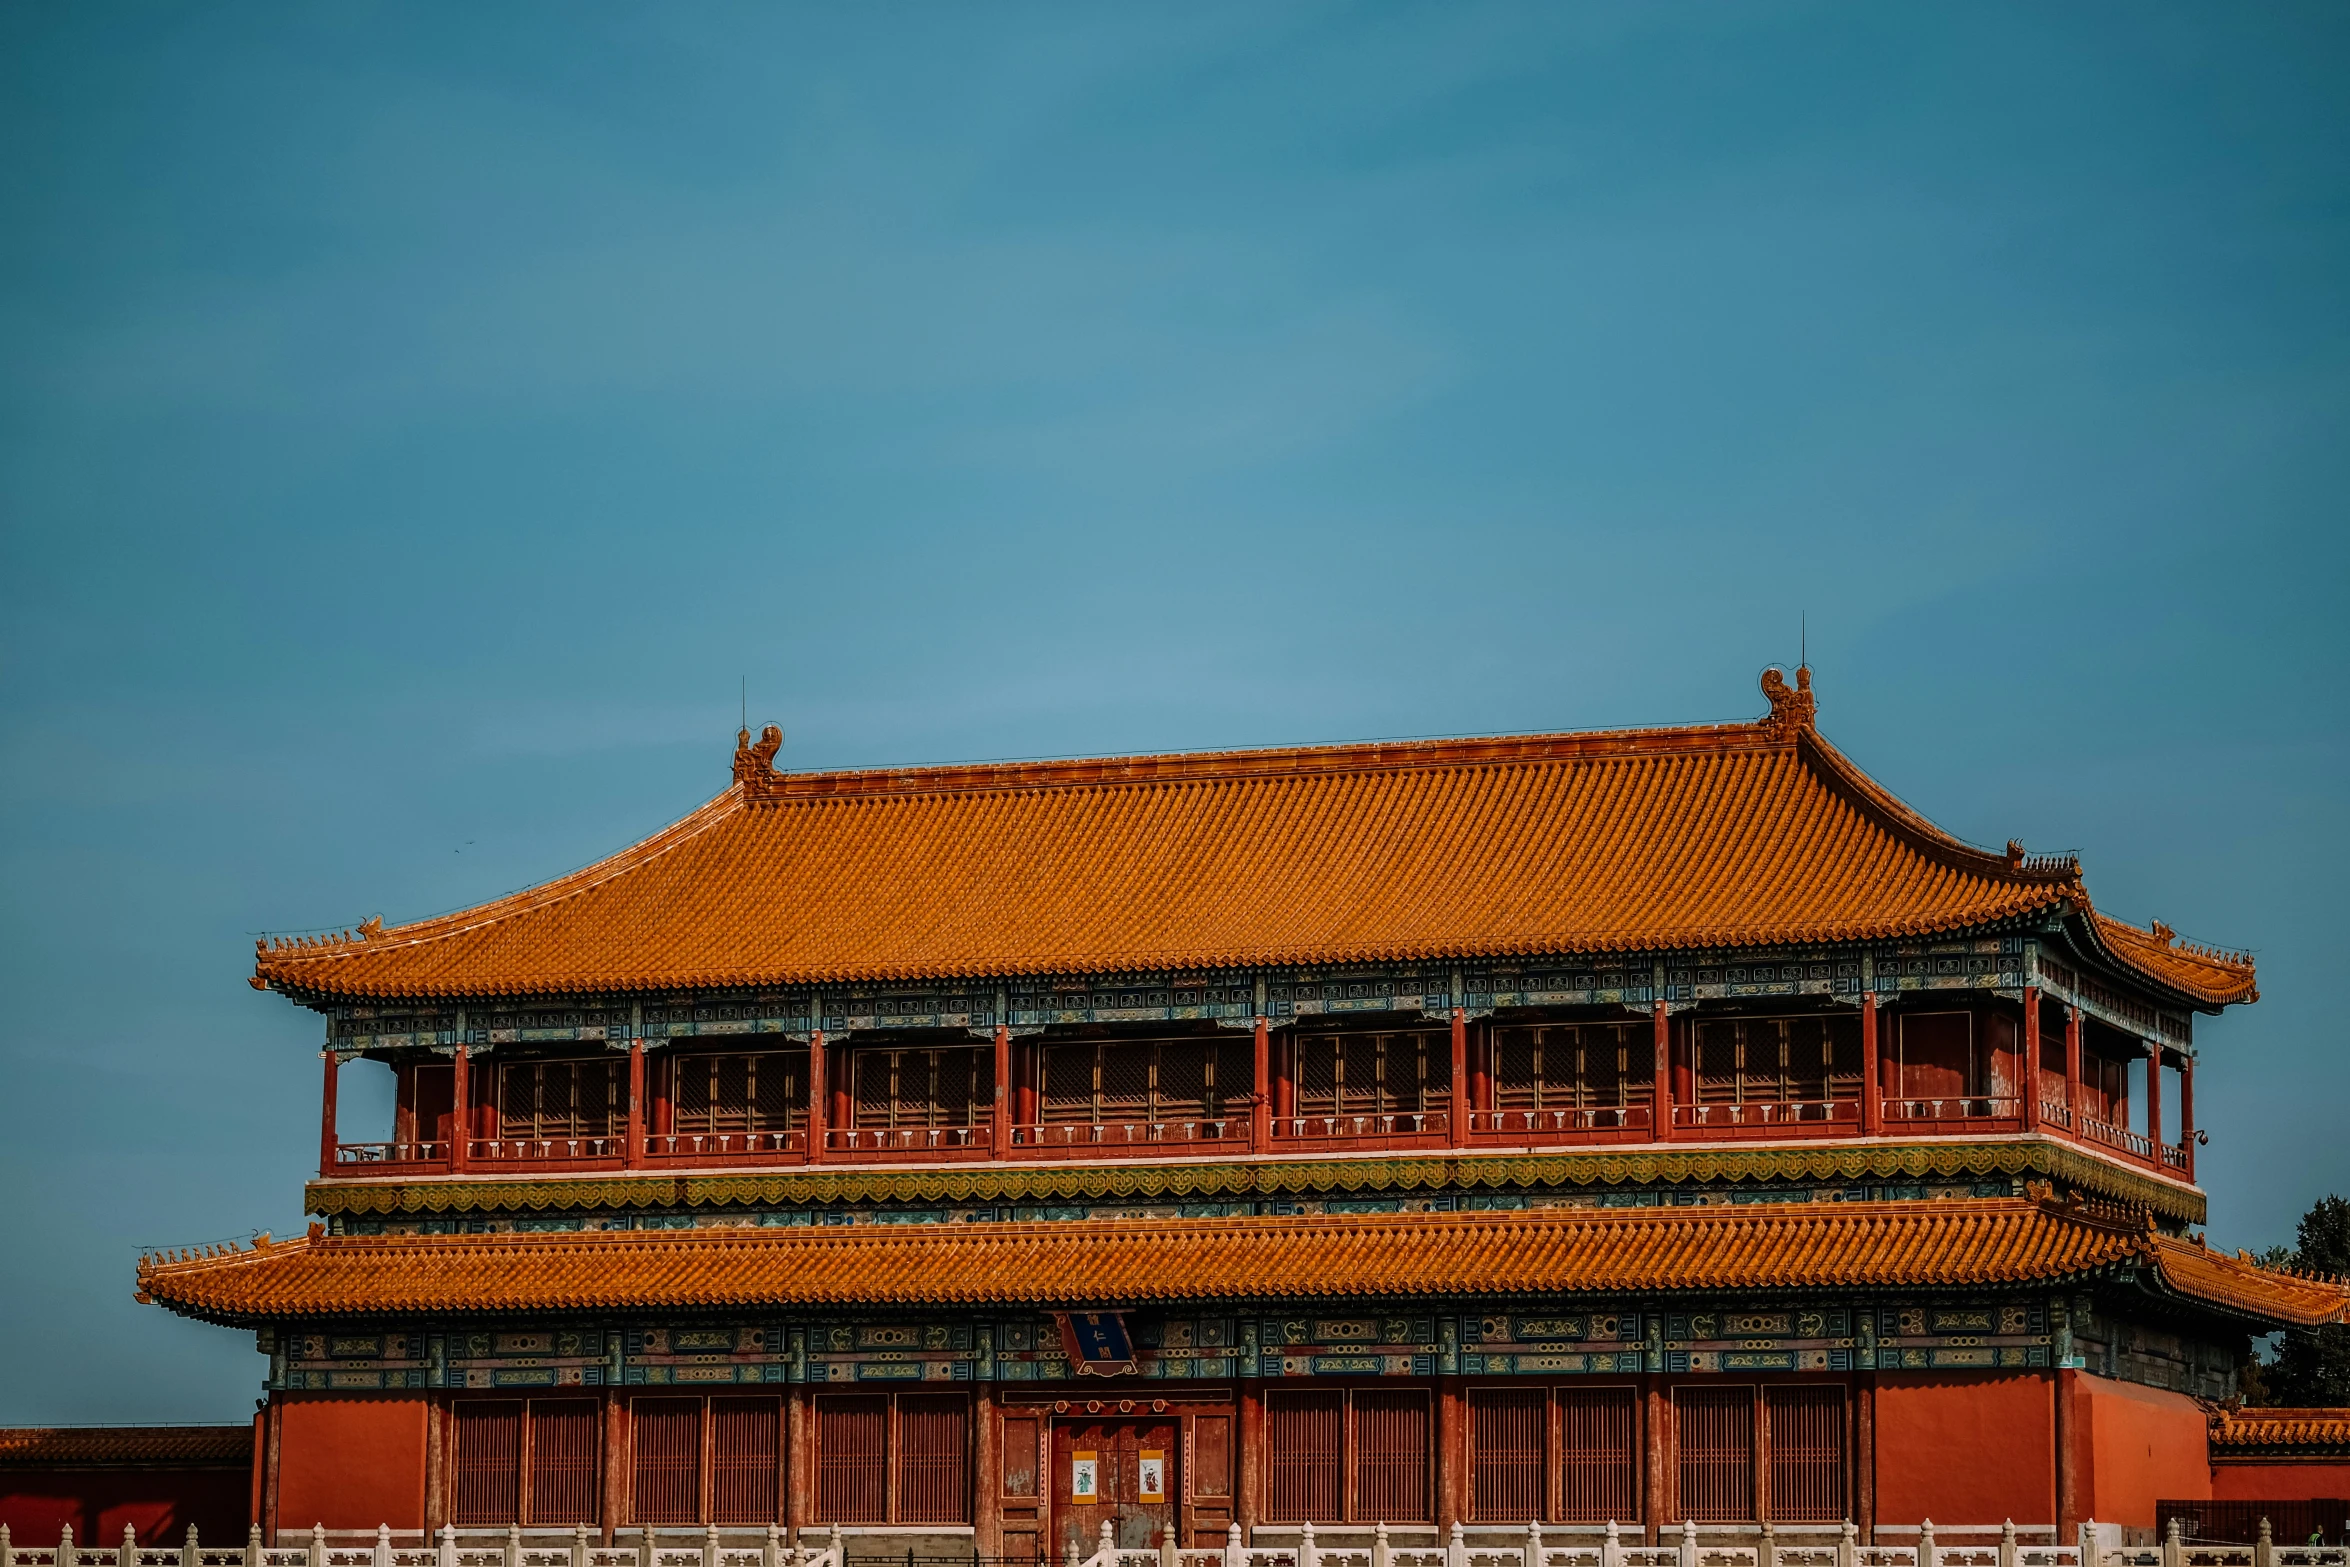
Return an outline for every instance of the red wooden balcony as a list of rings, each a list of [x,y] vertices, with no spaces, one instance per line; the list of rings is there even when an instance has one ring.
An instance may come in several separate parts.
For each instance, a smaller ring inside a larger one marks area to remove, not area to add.
[[[1469,1112],[1468,1139],[1472,1146],[1544,1147],[1647,1142],[1654,1138],[1653,1115],[1647,1104],[1625,1106],[1480,1110]]]

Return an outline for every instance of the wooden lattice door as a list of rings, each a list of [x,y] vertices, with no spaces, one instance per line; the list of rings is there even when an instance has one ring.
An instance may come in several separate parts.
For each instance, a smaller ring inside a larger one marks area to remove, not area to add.
[[[1053,1428],[1053,1515],[1050,1535],[1064,1549],[1073,1541],[1081,1558],[1093,1554],[1104,1519],[1111,1523],[1114,1543],[1121,1549],[1150,1549],[1179,1524],[1178,1470],[1179,1426],[1173,1419],[1059,1420]]]

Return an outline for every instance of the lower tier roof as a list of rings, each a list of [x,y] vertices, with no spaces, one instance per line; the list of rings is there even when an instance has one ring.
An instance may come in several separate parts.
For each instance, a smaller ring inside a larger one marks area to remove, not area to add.
[[[581,1312],[1198,1305],[1331,1299],[1412,1300],[1808,1289],[1927,1289],[2054,1284],[2146,1264],[2156,1285],[2205,1306],[2275,1323],[2310,1325],[2340,1321],[2350,1300],[2340,1284],[2279,1273],[2122,1221],[2027,1197],[1965,1201],[1164,1220],[411,1236],[326,1236],[140,1263],[139,1299],[217,1322]]]

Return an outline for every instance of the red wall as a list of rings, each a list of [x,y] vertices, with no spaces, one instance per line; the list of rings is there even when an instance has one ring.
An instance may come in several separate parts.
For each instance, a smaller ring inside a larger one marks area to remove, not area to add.
[[[2206,1415],[2189,1396],[2077,1372],[2065,1373],[2073,1406],[2077,1508],[2084,1519],[2151,1529],[2156,1523],[2156,1500],[2200,1500],[2213,1494]]]
[[[2045,1373],[1886,1373],[1880,1373],[1875,1397],[1876,1517],[1884,1525],[1915,1525],[1929,1518],[1941,1525],[2051,1524],[2056,1520],[2054,1414],[2051,1383]]]
[[[2350,1497],[2350,1459],[2310,1462],[2213,1462],[2210,1475],[2210,1496],[2216,1500],[2304,1500],[2326,1497]]]
[[[290,1537],[320,1523],[331,1529],[372,1529],[382,1523],[398,1530],[424,1528],[427,1404],[421,1397],[297,1394],[279,1394],[276,1521],[281,1536]]]
[[[118,1547],[126,1522],[135,1529],[141,1545],[179,1545],[193,1522],[205,1546],[242,1547],[247,1527],[249,1471],[243,1468],[188,1467],[34,1468],[0,1469],[0,1523],[6,1523],[16,1547],[55,1546],[61,1528],[70,1523],[78,1544]]]

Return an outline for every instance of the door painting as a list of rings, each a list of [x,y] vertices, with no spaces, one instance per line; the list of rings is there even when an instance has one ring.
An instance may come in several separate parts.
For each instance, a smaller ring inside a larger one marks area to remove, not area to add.
[[[1178,1524],[1180,1497],[1178,1470],[1180,1423],[1172,1418],[1059,1420],[1053,1425],[1053,1517],[1051,1529],[1057,1555],[1074,1543],[1080,1560],[1094,1553],[1103,1521],[1111,1523],[1113,1543],[1121,1549],[1151,1549]]]

